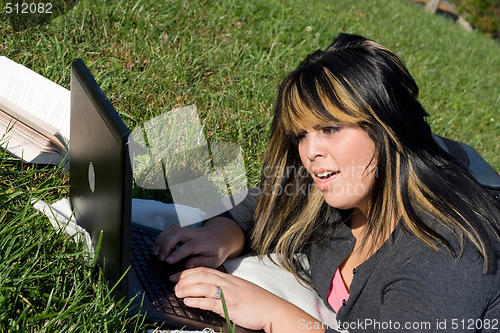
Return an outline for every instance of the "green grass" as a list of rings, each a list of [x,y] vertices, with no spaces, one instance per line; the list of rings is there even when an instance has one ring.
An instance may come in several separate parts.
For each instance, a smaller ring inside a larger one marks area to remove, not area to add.
[[[243,148],[249,184],[254,185],[258,182],[261,163],[269,128],[277,85],[286,73],[295,68],[308,53],[327,46],[339,32],[358,33],[381,42],[401,55],[420,87],[421,102],[431,115],[429,122],[436,133],[465,142],[475,147],[496,169],[500,171],[500,44],[475,32],[466,32],[454,23],[441,17],[428,15],[422,8],[403,0],[331,0],[179,1],[134,0],[130,1],[80,1],[73,7],[70,1],[64,1],[71,9],[63,9],[62,0],[53,2],[58,9],[54,15],[7,15],[4,10],[6,1],[0,1],[0,53],[69,88],[70,62],[78,56],[84,60],[130,129],[174,107],[197,104],[208,140],[238,142]],[[115,304],[104,282],[95,278],[83,263],[82,248],[52,231],[48,221],[34,212],[29,203],[32,198],[43,198],[48,201],[67,196],[67,176],[59,169],[34,169],[2,154],[0,173],[0,331],[98,331],[137,330],[138,319],[125,319],[124,304]]]
[[[30,203],[33,198],[51,201],[67,194],[66,188],[62,184],[66,176],[59,168],[38,169],[28,168],[5,154],[1,154],[0,159],[2,174],[0,182],[0,319],[0,332],[75,332],[86,331],[90,332],[121,331],[139,326],[143,323],[139,317],[127,318],[125,303],[112,299],[111,291],[94,265],[85,263],[86,254],[82,245],[71,241],[65,235],[56,232],[46,220],[32,208]]]

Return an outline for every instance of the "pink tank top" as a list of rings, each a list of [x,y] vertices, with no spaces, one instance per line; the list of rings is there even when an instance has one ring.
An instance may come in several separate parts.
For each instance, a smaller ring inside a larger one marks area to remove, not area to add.
[[[340,273],[340,269],[337,269],[332,280],[328,297],[328,302],[336,313],[339,310],[345,301],[349,298],[349,293],[347,288]]]

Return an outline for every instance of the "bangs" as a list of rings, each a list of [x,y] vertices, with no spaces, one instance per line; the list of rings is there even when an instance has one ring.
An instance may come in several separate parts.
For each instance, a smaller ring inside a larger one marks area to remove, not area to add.
[[[278,108],[280,111],[281,122],[287,135],[295,136],[302,132],[305,128],[318,126],[330,126],[335,124],[342,125],[355,125],[367,120],[366,115],[354,102],[351,96],[337,78],[336,78],[322,66],[314,66],[313,70],[301,71],[293,72],[287,79],[282,87]]]

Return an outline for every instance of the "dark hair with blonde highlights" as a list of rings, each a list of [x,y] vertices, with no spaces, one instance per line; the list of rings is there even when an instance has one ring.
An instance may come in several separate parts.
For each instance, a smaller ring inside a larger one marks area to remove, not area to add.
[[[273,174],[263,173],[261,183],[262,190],[255,217],[256,223],[252,236],[252,247],[260,255],[276,252],[281,265],[295,273],[298,267],[294,256],[311,242],[318,241],[328,235],[329,219],[336,211],[325,203],[320,192],[313,186],[312,179],[304,172],[289,173],[290,169],[303,170],[294,138],[307,125],[343,124],[360,126],[374,142],[376,147],[378,173],[371,187],[367,229],[363,239],[363,245],[370,238],[374,247],[380,246],[388,237],[393,228],[389,222],[396,216],[404,228],[435,249],[442,245],[458,258],[466,240],[472,242],[484,259],[484,273],[493,268],[497,254],[491,244],[500,238],[500,213],[489,196],[475,181],[470,174],[436,143],[426,121],[427,113],[418,101],[418,87],[399,57],[383,46],[360,36],[340,34],[327,49],[314,52],[294,71],[285,78],[279,89],[268,147],[265,155],[264,168],[272,168]],[[423,214],[431,216],[446,230],[456,237],[459,247],[454,246],[443,236],[441,227],[435,228],[424,221]]]

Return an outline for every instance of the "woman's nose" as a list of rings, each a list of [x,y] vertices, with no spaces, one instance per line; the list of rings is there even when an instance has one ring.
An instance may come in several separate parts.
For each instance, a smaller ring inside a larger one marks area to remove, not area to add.
[[[325,155],[325,146],[323,140],[320,139],[316,133],[310,133],[306,139],[306,155],[308,159],[312,161],[320,157],[326,156]]]

